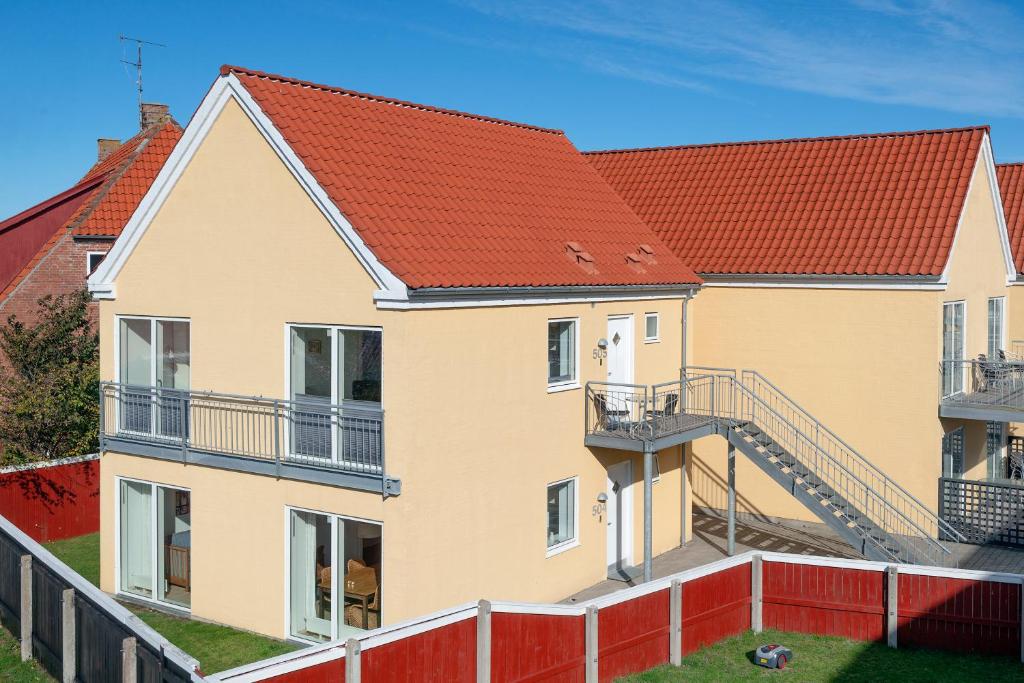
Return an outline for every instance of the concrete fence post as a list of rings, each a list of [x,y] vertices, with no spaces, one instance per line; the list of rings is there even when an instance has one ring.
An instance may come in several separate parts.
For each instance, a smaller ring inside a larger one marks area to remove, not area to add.
[[[345,671],[345,679],[346,683],[360,683],[361,679],[361,649],[359,641],[353,638],[346,640]]]
[[[675,666],[680,666],[682,662],[682,584],[680,580],[676,579],[670,583],[670,663]]]
[[[76,677],[76,626],[75,603],[75,592],[72,587],[62,592],[61,614],[62,632],[62,683],[75,683]]]
[[[476,659],[477,683],[488,683],[491,679],[491,623],[492,607],[490,602],[486,600],[480,600],[478,604]]]
[[[122,642],[122,683],[137,683],[138,678],[137,673],[137,642],[135,637],[127,637]]]
[[[755,633],[760,633],[763,629],[763,557],[759,554],[752,556],[751,567],[751,630]]]
[[[887,643],[890,648],[898,648],[897,636],[898,618],[898,565],[890,565],[885,569],[887,590],[886,593],[886,617]]]
[[[585,679],[586,683],[598,683],[598,662],[599,654],[598,649],[599,645],[598,634],[598,608],[594,606],[588,606],[586,609],[585,622],[585,650],[586,654],[585,667]]]
[[[1020,634],[1020,661],[1024,664],[1024,582],[1020,586],[1020,608],[1019,612],[1020,628],[1019,630]]]
[[[32,656],[33,614],[32,576],[32,555],[22,555],[20,566],[20,635],[21,645],[20,652],[22,661],[29,661]]]

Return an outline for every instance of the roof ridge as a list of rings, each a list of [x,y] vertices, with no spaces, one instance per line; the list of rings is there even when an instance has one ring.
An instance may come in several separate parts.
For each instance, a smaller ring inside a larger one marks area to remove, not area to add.
[[[1001,167],[1005,167],[1024,166],[1024,161],[1018,161],[1014,162],[1007,162],[994,164],[997,168]]]
[[[795,138],[765,139],[742,141],[701,143],[685,145],[676,145],[582,151],[583,155],[623,154],[641,152],[668,151],[719,147],[746,146],[770,144],[817,142],[894,137],[905,137],[921,135],[932,135],[983,130],[987,133],[991,131],[988,124],[940,129],[928,129],[912,131],[897,131]]]
[[[222,65],[220,72],[223,77],[233,72],[324,91],[413,109],[519,128],[563,136],[565,135],[564,130],[545,127],[462,111],[407,101],[328,85],[231,65]]]

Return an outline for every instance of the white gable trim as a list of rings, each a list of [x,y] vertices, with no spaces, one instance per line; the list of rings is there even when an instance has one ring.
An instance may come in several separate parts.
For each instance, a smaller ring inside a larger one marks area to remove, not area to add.
[[[984,164],[986,168],[989,182],[989,190],[991,194],[1003,252],[1007,286],[1013,283],[1016,279],[1016,271],[1009,242],[1002,201],[999,189],[990,137],[987,133],[983,137],[978,158],[969,183],[946,264],[943,270],[940,280],[944,285],[948,283],[949,274],[960,236],[963,222],[973,186],[973,182],[979,166]]]
[[[229,74],[217,79],[203,100],[178,143],[101,265],[88,280],[88,286],[95,298],[116,299],[116,278],[209,132],[220,113],[229,100],[235,100],[267,141],[379,287],[374,297],[392,301],[402,301],[408,299],[405,284],[379,261],[291,148],[235,75]]]

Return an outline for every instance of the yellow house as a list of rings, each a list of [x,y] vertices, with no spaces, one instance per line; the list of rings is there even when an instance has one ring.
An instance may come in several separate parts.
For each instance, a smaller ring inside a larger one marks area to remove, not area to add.
[[[902,525],[936,528],[935,513],[962,533],[962,519],[940,506],[940,489],[991,476],[1005,457],[1005,427],[1021,412],[988,389],[1003,384],[986,380],[1008,347],[1008,327],[1024,306],[1007,305],[1008,287],[1015,279],[987,126],[962,129],[587,153],[591,162],[679,257],[692,266],[706,283],[690,309],[692,364],[743,370],[758,409],[791,426],[806,454],[832,468],[849,468],[831,487],[850,486],[849,495],[896,517],[901,509],[914,511]],[[735,467],[738,511],[766,518],[816,519],[813,509],[773,484],[762,468],[745,458]],[[688,446],[695,506],[717,509],[728,507],[727,446],[721,439],[704,438]],[[957,534],[945,527],[939,535],[957,541]]]
[[[308,641],[326,640],[490,595],[527,601],[552,601],[614,574],[630,574],[643,558],[679,545],[688,533],[688,489],[677,445],[655,451],[584,443],[591,406],[625,429],[648,395],[587,398],[603,382],[637,386],[678,380],[685,352],[682,310],[701,280],[656,238],[560,132],[384,98],[225,66],[114,249],[89,282],[100,303],[102,339],[102,587],[106,591],[269,635]]]

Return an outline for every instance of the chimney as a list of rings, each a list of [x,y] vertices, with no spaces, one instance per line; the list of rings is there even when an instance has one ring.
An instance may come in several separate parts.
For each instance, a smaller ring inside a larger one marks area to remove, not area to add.
[[[165,104],[149,103],[141,103],[141,127],[144,130],[155,124],[163,123],[170,120],[169,106]]]
[[[97,152],[97,161],[101,161],[108,157],[112,153],[121,145],[121,141],[117,139],[100,138],[97,141],[98,154]]]

